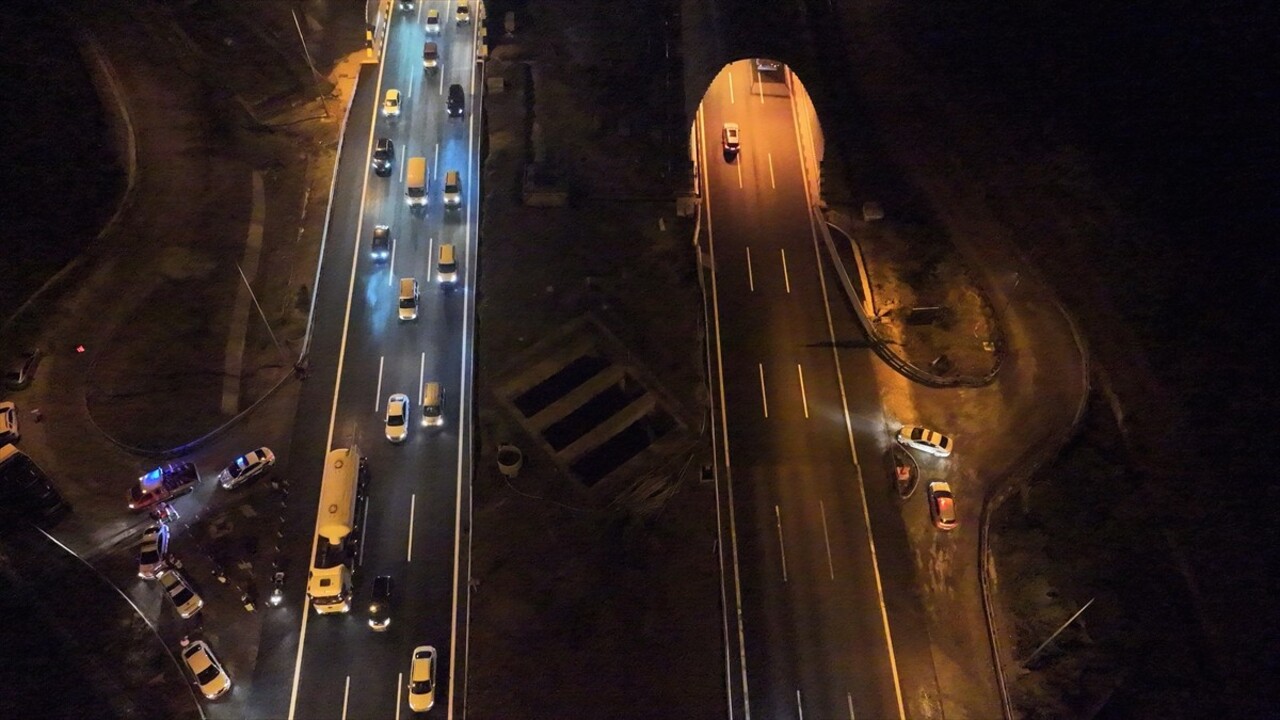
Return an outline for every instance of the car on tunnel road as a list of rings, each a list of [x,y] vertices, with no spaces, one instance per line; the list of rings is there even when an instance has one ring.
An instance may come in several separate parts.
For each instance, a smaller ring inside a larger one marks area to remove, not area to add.
[[[401,94],[398,89],[393,88],[387,90],[384,100],[382,110],[384,116],[389,117],[396,117],[400,116]]]
[[[731,160],[738,155],[740,147],[740,130],[738,124],[726,122],[723,127],[722,134],[722,143],[723,149],[726,159]]]

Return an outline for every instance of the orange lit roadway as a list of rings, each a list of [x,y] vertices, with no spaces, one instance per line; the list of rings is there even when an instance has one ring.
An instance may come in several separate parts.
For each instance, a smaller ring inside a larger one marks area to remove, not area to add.
[[[891,558],[873,543],[872,526],[901,521],[885,491],[881,459],[885,448],[878,395],[871,369],[876,357],[864,349],[833,350],[833,342],[858,339],[855,322],[816,238],[802,148],[809,147],[790,96],[761,94],[753,61],[738,61],[721,73],[707,90],[695,128],[699,141],[702,190],[701,244],[714,269],[707,282],[724,589],[727,678],[732,718],[904,718],[904,688],[932,686],[927,635],[919,623],[910,622],[910,601],[900,614],[886,596],[909,595],[911,561],[900,543],[889,543]],[[737,122],[741,128],[741,152],[728,160],[720,148],[723,122]]]

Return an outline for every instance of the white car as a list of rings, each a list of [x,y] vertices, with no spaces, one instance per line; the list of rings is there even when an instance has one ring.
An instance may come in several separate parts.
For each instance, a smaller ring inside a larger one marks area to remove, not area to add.
[[[425,712],[431,709],[434,703],[435,668],[436,652],[433,646],[419,646],[414,649],[411,662],[410,677],[408,688],[408,702],[411,710],[418,712]]]
[[[13,402],[0,402],[0,443],[4,443],[15,442],[19,440],[20,436],[16,406]]]
[[[158,524],[150,526],[144,530],[140,541],[138,553],[138,577],[145,579],[155,579],[158,573],[168,567],[167,557],[168,553],[169,529],[166,525]]]
[[[175,570],[165,570],[159,573],[159,580],[165,591],[172,601],[180,616],[185,619],[189,619],[203,608],[203,601],[191,587],[185,577]]]
[[[185,663],[195,679],[195,683],[206,698],[211,699],[217,698],[231,688],[231,681],[229,676],[216,659],[207,643],[198,640],[188,644],[181,653]]]
[[[387,405],[385,425],[385,433],[388,440],[393,443],[403,442],[407,438],[408,427],[409,401],[408,396],[402,393],[390,395]]]
[[[425,30],[429,33],[439,33],[441,28],[440,22],[439,11],[436,9],[431,9],[427,11],[425,23]]]
[[[385,117],[397,117],[400,115],[401,95],[400,90],[392,88],[387,90],[383,101],[382,112]]]
[[[263,447],[252,451],[235,459],[232,463],[222,470],[217,477],[219,484],[225,489],[230,490],[264,474],[274,465],[275,456],[269,448]]]
[[[738,124],[734,123],[725,123],[723,127],[722,136],[722,144],[724,153],[728,157],[736,156],[740,148],[740,130]]]
[[[926,428],[917,426],[905,426],[898,432],[897,441],[909,447],[941,457],[947,457],[953,452],[953,442],[950,437]]]

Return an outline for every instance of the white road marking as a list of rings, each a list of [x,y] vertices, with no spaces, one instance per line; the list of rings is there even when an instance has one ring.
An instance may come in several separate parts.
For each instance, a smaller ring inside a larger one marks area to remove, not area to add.
[[[807,403],[807,396],[804,383],[803,373],[801,365],[797,362],[797,371],[805,418],[810,418]]]
[[[853,706],[851,697],[851,693],[846,693],[849,715],[850,720],[856,720]]]
[[[345,680],[343,701],[341,717],[345,720],[347,716],[348,710],[350,683],[350,675],[347,675]]]
[[[420,379],[417,398],[423,398],[425,371],[425,351],[421,353],[420,360]]]
[[[744,187],[743,183],[740,154],[738,160],[734,163],[737,174],[739,189]]]
[[[768,414],[767,395],[762,364],[758,363],[759,375],[761,390],[761,395],[763,410],[763,416],[768,419]]]
[[[772,162],[771,151],[767,155],[770,178],[771,184],[771,188],[776,189],[776,182],[773,164]]]
[[[829,573],[830,579],[834,580],[834,572],[827,521],[825,514],[825,502],[820,500],[820,508],[823,525],[825,543],[829,568]]]
[[[432,180],[434,180],[438,177],[439,165],[439,158],[440,146],[439,141],[435,143],[434,159],[432,167]]]
[[[472,456],[471,436],[468,431],[470,403],[464,401],[459,411],[458,453],[455,495],[455,537],[451,613],[450,649],[447,720],[454,719],[454,698],[459,697],[455,687],[458,647],[458,633],[459,573],[463,526],[462,514],[463,508],[464,459]],[[470,64],[469,93],[476,99],[472,112],[468,118],[468,176],[478,180],[468,186],[467,220],[463,230],[466,240],[467,288],[474,286],[476,263],[469,261],[474,224],[473,218],[478,216],[478,196],[479,160],[474,143],[477,136],[476,117],[482,110],[483,97],[476,94],[476,67],[478,63],[473,60]],[[475,294],[467,291],[464,302],[460,360],[460,398],[468,398],[469,375],[467,371],[472,361],[467,349],[472,341]],[[481,21],[472,23],[471,56],[475,57]],[[469,634],[470,611],[468,582],[465,626]],[[467,514],[467,528],[471,527],[471,503],[468,495]],[[469,653],[464,651],[462,663],[465,678]],[[469,558],[471,532],[467,536]]]
[[[747,265],[750,290],[754,293],[754,286],[753,271],[749,245],[746,249]]]
[[[796,700],[798,716],[798,720],[803,720],[804,715],[803,711],[803,707],[801,697],[801,692],[798,688],[796,691]]]
[[[439,77],[438,90],[438,94],[443,95],[444,79],[444,72],[438,73]]]
[[[396,709],[395,714],[395,720],[400,720],[401,704],[400,698],[401,688],[405,687],[403,681],[403,673],[402,671],[397,674],[397,681],[394,695],[395,699],[395,705]]]
[[[757,86],[760,102],[762,105],[764,103],[763,86],[763,81],[762,76],[759,72],[758,67],[754,71],[755,73]]]
[[[801,160],[802,182],[810,212],[811,234],[827,323],[829,336],[832,341],[832,357],[836,370],[846,429],[846,436],[854,467],[859,479],[858,488],[862,502],[862,511],[875,582],[878,602],[894,686],[896,702],[900,718],[905,720],[906,716],[904,699],[888,617],[875,542],[871,530],[865,487],[861,475],[853,435],[847,395],[835,342],[834,327],[830,312],[830,299],[826,287],[817,221],[813,209],[816,205],[809,184],[809,170],[804,158],[816,156],[816,151],[807,156],[801,137],[801,124],[794,99],[789,104],[793,117],[793,127]]]
[[[784,583],[788,582],[788,578],[785,554],[785,544],[783,536],[779,506],[775,504],[775,511],[780,550],[782,573]]]
[[[781,259],[786,289],[786,293],[790,294],[791,290],[789,282],[789,276],[784,248],[780,248]]]
[[[407,162],[401,162],[399,172],[399,182],[403,184],[404,180],[405,167],[407,164]],[[403,158],[407,160],[409,156],[408,150],[407,146],[402,148],[403,154]]]
[[[362,518],[360,522],[361,534],[359,547],[357,551],[356,564],[358,568],[363,565],[363,554],[366,547],[365,539],[368,525],[367,521],[368,509],[368,500],[366,496],[363,506]]]
[[[377,384],[375,394],[375,414],[379,413],[380,405],[380,401],[381,389],[385,356],[380,356],[379,361],[379,366]]]
[[[728,77],[729,93],[730,103],[735,105],[735,100],[733,78],[732,71],[730,70]]]
[[[406,562],[412,562],[413,533],[416,505],[416,493],[411,495],[411,500],[409,524],[408,532]]]
[[[388,265],[387,283],[388,287],[392,286],[394,281],[395,275],[394,269],[396,256],[397,245],[393,237],[391,254]]]

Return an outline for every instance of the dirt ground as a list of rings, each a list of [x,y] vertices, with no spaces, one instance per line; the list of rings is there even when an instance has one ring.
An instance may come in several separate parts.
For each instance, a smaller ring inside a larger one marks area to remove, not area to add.
[[[494,47],[487,76],[505,79],[504,90],[486,95],[487,136],[478,319],[479,456],[474,488],[473,598],[467,714],[477,718],[655,718],[651,698],[662,698],[662,717],[714,718],[723,704],[719,594],[713,549],[716,536],[713,487],[700,482],[701,457],[673,458],[669,480],[680,488],[655,514],[630,511],[594,494],[559,472],[485,392],[516,352],[587,311],[603,322],[695,417],[701,417],[705,397],[700,300],[690,242],[691,228],[675,218],[673,196],[661,180],[663,149],[654,145],[660,131],[632,132],[638,111],[589,93],[597,85],[573,80],[607,70],[573,39],[625,37],[629,13],[642,13],[645,7],[615,4],[617,12],[570,13],[564,4],[532,3],[517,15],[517,36]],[[571,199],[567,208],[523,207],[519,182],[527,159],[551,161]],[[526,449],[525,465],[516,479],[507,483],[495,470],[495,448],[508,440]]]

